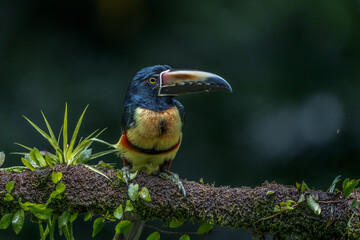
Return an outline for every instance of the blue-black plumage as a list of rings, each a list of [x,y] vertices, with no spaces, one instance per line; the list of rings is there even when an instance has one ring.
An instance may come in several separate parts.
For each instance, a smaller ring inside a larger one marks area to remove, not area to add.
[[[184,106],[173,97],[183,94],[221,90],[232,92],[231,86],[222,78],[218,75],[206,72],[194,70],[175,70],[166,65],[157,65],[141,69],[135,76],[129,86],[124,102],[124,108],[122,118],[122,136],[117,144],[124,166],[129,167],[130,171],[141,170],[149,174],[157,173],[158,170],[162,171],[169,170],[172,161],[175,157],[181,143],[182,137],[182,129],[185,118]]]

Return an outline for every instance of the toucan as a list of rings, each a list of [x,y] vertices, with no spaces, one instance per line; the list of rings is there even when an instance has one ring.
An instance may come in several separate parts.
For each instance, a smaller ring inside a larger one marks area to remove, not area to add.
[[[185,119],[185,113],[183,105],[175,99],[175,96],[192,93],[207,92],[221,90],[232,92],[232,89],[229,83],[221,77],[215,74],[207,72],[195,70],[179,70],[173,69],[167,65],[156,65],[141,69],[134,77],[129,86],[124,101],[124,107],[122,117],[122,130],[121,137],[116,146],[123,161],[124,178],[129,179],[129,173],[139,170],[148,174],[160,174],[161,177],[172,180],[178,187],[185,197],[186,193],[178,176],[178,175],[169,171],[171,164],[175,157],[181,144],[182,138],[182,131]]]

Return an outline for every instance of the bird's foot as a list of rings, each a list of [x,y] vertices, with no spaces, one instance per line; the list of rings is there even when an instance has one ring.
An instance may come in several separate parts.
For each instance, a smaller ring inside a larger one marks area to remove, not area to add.
[[[170,180],[175,183],[178,187],[179,191],[183,194],[184,197],[186,197],[186,192],[184,187],[183,186],[182,182],[181,182],[178,174],[172,172],[167,170],[164,170],[158,175],[164,179]]]
[[[125,181],[126,185],[129,185],[130,179],[130,168],[128,166],[124,166],[122,169],[123,175],[123,177]]]

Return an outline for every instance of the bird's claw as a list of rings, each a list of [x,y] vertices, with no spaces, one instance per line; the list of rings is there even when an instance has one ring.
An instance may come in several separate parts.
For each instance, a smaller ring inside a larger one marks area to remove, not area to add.
[[[180,179],[178,174],[171,172],[167,170],[163,170],[165,171],[161,172],[159,176],[163,178],[164,179],[170,180],[175,183],[178,187],[178,190],[182,193],[185,198],[186,196],[186,191]]]
[[[130,177],[130,170],[128,166],[124,166],[122,169],[123,175],[123,177],[125,181],[126,185],[129,185]]]

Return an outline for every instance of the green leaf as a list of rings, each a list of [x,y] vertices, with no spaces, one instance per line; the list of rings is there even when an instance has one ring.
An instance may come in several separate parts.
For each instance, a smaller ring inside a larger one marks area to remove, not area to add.
[[[57,183],[56,187],[56,191],[58,191],[60,193],[64,192],[66,188],[66,186],[62,183]]]
[[[71,212],[70,211],[67,211],[63,212],[61,216],[60,216],[58,220],[58,224],[59,230],[63,229],[70,221],[71,216]]]
[[[44,158],[45,157],[46,164],[52,168],[53,170],[53,160],[49,155],[45,154]]]
[[[86,215],[85,213],[84,220],[84,221],[88,221],[91,217],[92,216],[91,213],[87,213]]]
[[[335,189],[336,185],[341,179],[340,180],[341,175],[339,175],[336,177],[335,178],[327,191],[331,193],[333,193]]]
[[[133,173],[130,173],[129,179],[131,182],[134,178],[135,180],[135,178],[137,175],[138,171],[137,171]]]
[[[114,145],[107,142],[103,140],[96,138],[98,135],[95,137],[90,139],[90,140],[104,144],[110,147],[113,147]],[[102,132],[106,130],[106,128],[102,130]]]
[[[115,218],[120,220],[122,218],[123,214],[123,208],[121,204],[120,205],[120,206],[116,208],[113,214],[113,215]]]
[[[88,168],[98,174],[108,179],[109,180],[111,179],[106,175],[100,171],[95,168],[92,167],[88,165],[84,164],[83,166],[87,167]]]
[[[343,192],[347,186],[350,179],[348,178],[346,178],[343,182],[342,186]]]
[[[57,142],[54,142],[51,137],[42,130],[30,120],[24,116],[23,117],[40,133],[45,139],[47,139],[50,144],[55,148],[53,149],[59,149]]]
[[[76,156],[82,152],[83,151],[90,147],[90,146],[92,143],[92,141],[88,140],[85,140],[81,141],[78,145],[73,151],[69,158],[67,159],[69,159],[68,164],[69,165],[74,164],[72,163],[76,160]]]
[[[76,162],[79,163],[85,163],[89,161],[91,157],[92,151],[92,149],[87,149],[83,151],[78,154]]]
[[[95,131],[83,140],[81,142],[80,141],[78,145],[74,150],[72,154],[72,156],[74,156],[81,152],[82,151],[88,148],[93,142],[94,141],[96,141],[92,138],[90,141],[89,139],[92,135],[96,133],[99,130],[97,130]],[[99,136],[102,132],[106,130],[106,128],[104,129],[98,133],[97,133],[95,137]]]
[[[305,197],[304,194],[301,194],[301,195],[298,201],[297,202],[297,203],[301,203],[305,201]]]
[[[72,223],[77,219],[78,213],[75,213],[71,215],[70,219],[70,223]]]
[[[142,187],[141,191],[139,193],[140,198],[141,198],[145,201],[149,202],[151,201],[151,197],[150,196],[149,191],[146,187]]]
[[[45,159],[38,149],[36,148],[33,149],[37,162],[38,161],[41,167],[43,167],[47,166]]]
[[[214,224],[202,223],[198,229],[197,232],[199,234],[204,234],[210,231],[211,229],[212,231],[213,225]]]
[[[131,202],[129,201],[131,200],[127,200],[125,210],[123,211],[128,212],[130,212],[134,210],[134,208]]]
[[[58,173],[52,172],[52,180],[55,184],[59,182],[61,180],[62,176],[62,172],[56,172]]]
[[[319,215],[321,212],[321,208],[319,204],[314,200],[314,196],[310,195],[312,196],[307,197],[307,204],[310,208],[310,209],[314,211],[315,214]]]
[[[125,182],[125,180],[123,176],[123,172],[124,171],[120,170],[117,172],[117,176],[121,181]]]
[[[63,150],[65,159],[69,159],[67,158],[68,146],[68,130],[67,113],[67,104],[66,102],[65,108],[63,124]]]
[[[65,191],[66,187],[63,183],[57,183],[56,186],[56,190],[54,191],[50,194],[50,198],[54,198],[61,199],[61,198],[60,194]]]
[[[50,195],[50,197],[47,202],[46,205],[46,206],[50,204],[52,198],[53,199],[59,199],[60,201],[61,197],[61,196],[59,192],[55,191],[53,191]]]
[[[93,226],[93,230],[92,237],[94,237],[100,232],[103,227],[104,227],[105,223],[103,220],[105,219],[102,218],[98,218],[94,221]]]
[[[23,203],[22,202],[20,197],[18,200],[18,202],[21,208],[25,211],[29,211],[29,206],[33,205],[37,205],[34,203],[27,202]]]
[[[29,156],[32,162],[33,162],[32,165],[34,165],[34,164],[39,167],[41,166],[37,159],[35,155],[35,151],[36,150],[32,149],[29,154]],[[26,156],[25,157],[26,159]]]
[[[31,171],[35,171],[36,169],[32,166],[28,160],[22,157],[21,160],[24,165],[25,166],[31,170]]]
[[[181,236],[179,240],[190,240],[190,237],[186,234],[185,234]]]
[[[120,222],[116,225],[115,230],[117,235],[118,234],[123,234],[127,232],[131,229],[132,225],[132,222],[128,220],[124,220]]]
[[[353,191],[358,184],[360,180],[360,179],[355,181],[351,180],[350,183],[349,181],[345,189],[344,190],[344,196],[345,198],[349,197],[349,196]]]
[[[18,173],[20,173],[26,170],[27,170],[27,168],[22,166],[13,166],[15,167],[1,168],[0,170],[3,171]]]
[[[307,190],[310,190],[306,184],[307,183],[303,182],[301,184],[297,182],[296,183],[296,188],[300,191],[298,192],[303,192]]]
[[[281,210],[279,206],[277,205],[275,205],[273,212],[280,212]]]
[[[48,152],[47,153],[45,156],[45,158],[48,157],[52,158],[51,159],[51,163],[54,164],[59,164],[60,162],[60,158],[56,155],[52,154]],[[56,154],[60,154],[57,150]]]
[[[133,201],[135,201],[138,193],[139,186],[140,185],[131,183],[128,188],[128,194],[129,198]]]
[[[353,218],[355,213],[352,213],[352,214],[348,222],[347,223],[347,228],[349,228],[350,230],[351,226],[351,222]]]
[[[268,191],[267,190],[266,196],[269,196],[274,194],[276,192],[272,190]]]
[[[13,200],[13,196],[11,194],[7,193],[6,193],[4,198],[2,198],[6,201],[12,201]]]
[[[46,220],[50,218],[52,214],[53,210],[54,209],[45,208],[47,207],[43,204],[34,204],[36,205],[32,205],[28,206],[30,212],[34,214],[38,219],[42,220]]]
[[[288,200],[287,202],[286,200],[285,206],[286,204],[286,209],[291,210],[295,209],[294,208],[294,204],[295,206],[296,202],[292,200]]]
[[[200,178],[199,182],[202,184],[204,184],[204,182],[203,178]]]
[[[19,209],[13,216],[12,221],[12,225],[13,229],[17,235],[20,232],[23,226],[25,217],[24,211],[23,209]]]
[[[34,151],[30,152],[29,154],[25,154],[24,157],[34,168],[40,168],[40,165],[36,159],[34,153]],[[31,152],[32,156],[31,158],[30,154]]]
[[[112,170],[115,170],[115,168],[111,165],[107,163],[103,162],[99,162],[101,163],[97,164],[97,167],[106,167]]]
[[[6,185],[6,191],[9,193],[11,193],[14,187],[14,183],[15,184],[13,181],[9,181]]]
[[[30,151],[33,149],[29,147],[21,144],[19,143],[13,143],[24,148]]]
[[[148,236],[146,240],[159,240],[160,238],[160,233],[158,232],[154,232],[152,233]]]
[[[48,122],[43,112],[41,110],[41,113],[48,129],[51,139],[56,142],[56,138],[49,123]]]
[[[173,220],[169,223],[169,227],[172,228],[177,228],[183,225],[184,221],[177,221]]]
[[[351,209],[355,208],[358,204],[358,200],[357,197],[355,197],[352,202],[351,205]]]
[[[11,213],[8,213],[10,214],[6,214],[1,218],[0,223],[0,229],[7,229],[11,223],[12,221],[13,215],[15,214]]]
[[[113,150],[108,150],[96,153],[91,156],[89,160],[92,160],[106,155],[112,153],[120,151],[116,149],[111,149]],[[106,164],[110,169],[114,169],[111,165],[107,164]],[[101,163],[97,166],[101,166],[99,165],[104,164],[106,163]]]
[[[1,167],[5,160],[5,156],[4,152],[0,152],[0,167]]]
[[[69,147],[69,151],[67,155],[69,159],[71,153],[74,148],[75,143],[80,127],[85,113],[89,105],[88,104],[85,108],[78,121],[72,136]]]

